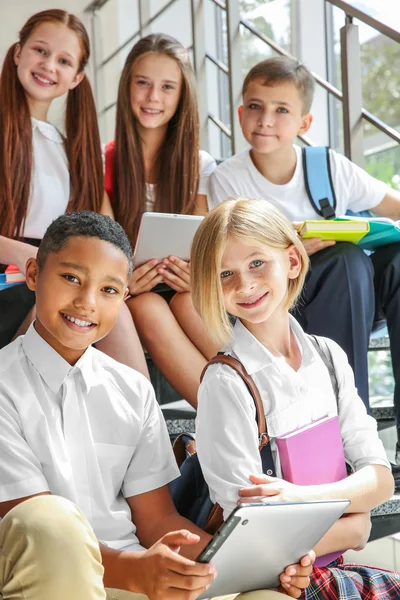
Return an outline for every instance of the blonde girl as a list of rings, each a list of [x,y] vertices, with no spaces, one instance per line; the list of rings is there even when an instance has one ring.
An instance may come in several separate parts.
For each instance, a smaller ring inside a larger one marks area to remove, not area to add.
[[[92,91],[85,72],[90,52],[89,39],[85,28],[77,17],[62,10],[42,11],[32,16],[21,29],[18,41],[9,48],[2,67],[0,82],[0,261],[2,270],[9,264],[16,264],[24,274],[27,259],[36,255],[38,245],[49,224],[65,211],[90,210],[112,215],[112,210],[104,193],[102,159],[96,112]],[[0,347],[9,343],[25,318],[20,333],[24,331],[34,316],[34,294],[23,284],[0,292]],[[65,118],[65,138],[54,126],[47,122],[48,111],[53,100],[67,94]],[[136,357],[132,362],[142,371],[148,372],[134,328],[131,323],[131,344],[125,349]],[[114,343],[111,333],[109,340],[100,341],[99,347],[112,354]]]
[[[120,80],[117,104],[116,140],[108,144],[106,150],[106,172],[105,187],[110,197],[116,220],[122,225],[134,247],[142,214],[146,211],[205,215],[207,208],[207,180],[216,163],[206,152],[199,150],[199,126],[195,79],[188,52],[178,41],[164,34],[151,34],[135,44],[127,58]],[[189,263],[171,255],[162,261],[153,260],[134,270],[129,287],[131,297],[127,302],[143,344],[163,373],[180,394],[195,406],[199,376],[206,361],[216,350],[193,308],[190,295],[191,283]],[[170,303],[161,295],[153,292],[159,283],[167,284],[175,293]]]
[[[272,205],[265,200],[231,199],[210,212],[199,227],[193,243],[191,258],[193,285],[193,301],[207,328],[225,351],[241,361],[254,380],[262,397],[277,477],[262,474],[254,404],[242,380],[228,366],[220,364],[209,368],[199,389],[196,439],[199,459],[213,499],[223,507],[225,518],[237,503],[266,499],[270,501],[298,501],[349,498],[351,503],[348,513],[333,526],[315,548],[317,556],[349,549],[360,549],[368,540],[370,529],[369,511],[393,494],[393,479],[383,446],[378,437],[375,421],[368,415],[355,387],[353,374],[345,354],[335,342],[326,340],[335,368],[339,391],[336,400],[327,368],[313,344],[289,312],[300,295],[308,267],[308,257],[290,222]],[[275,438],[325,416],[338,414],[346,460],[354,472],[344,480],[326,485],[304,486],[286,482],[282,476]],[[341,558],[327,567],[315,568],[304,597],[316,600],[331,598],[395,599],[400,593],[400,578],[398,574],[352,565],[344,565]]]

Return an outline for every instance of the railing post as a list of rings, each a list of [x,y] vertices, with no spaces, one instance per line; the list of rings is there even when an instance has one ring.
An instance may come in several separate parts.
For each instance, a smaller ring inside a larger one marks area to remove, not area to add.
[[[241,63],[240,38],[240,9],[238,0],[226,0],[227,26],[228,62],[229,66],[229,93],[230,115],[232,153],[236,153],[244,147],[245,143],[237,116],[237,108],[241,103],[241,91],[243,76],[242,78]]]
[[[149,22],[151,17],[151,9],[149,0],[139,0],[138,9],[139,7],[139,22],[140,36],[141,38],[149,34],[150,34],[150,27],[144,25]]]
[[[200,147],[205,150],[210,151],[208,135],[208,103],[207,88],[206,65],[206,50],[205,27],[205,0],[191,0],[192,37],[193,43],[193,55],[194,67],[196,75],[197,85],[197,94],[199,110],[200,132]]]
[[[364,162],[363,134],[362,111],[362,94],[361,71],[360,48],[358,30],[358,26],[353,24],[351,18],[346,15],[346,24],[340,31],[343,104],[343,117],[344,143],[345,155],[351,160],[363,168]]]

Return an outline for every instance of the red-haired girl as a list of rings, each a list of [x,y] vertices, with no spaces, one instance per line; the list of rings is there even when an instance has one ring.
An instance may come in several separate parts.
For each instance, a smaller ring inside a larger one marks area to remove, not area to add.
[[[9,48],[3,64],[0,83],[0,265],[15,264],[24,273],[27,259],[36,255],[38,245],[48,225],[57,217],[65,212],[80,210],[90,210],[112,215],[112,210],[104,193],[102,159],[96,112],[91,86],[84,72],[90,53],[89,39],[85,27],[77,17],[62,10],[48,10],[33,15],[21,29],[18,41]],[[9,343],[25,318],[22,333],[34,315],[34,294],[23,284],[0,292],[0,347]],[[48,111],[53,100],[67,94],[65,121],[65,137],[47,121]],[[148,372],[137,340],[136,365],[139,370]],[[98,345],[113,355],[113,338]],[[137,335],[131,322],[131,338],[134,349]]]

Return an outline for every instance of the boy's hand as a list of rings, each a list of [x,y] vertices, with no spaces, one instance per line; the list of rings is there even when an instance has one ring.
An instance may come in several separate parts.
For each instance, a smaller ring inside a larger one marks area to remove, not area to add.
[[[293,598],[299,598],[303,589],[307,588],[310,584],[310,576],[312,572],[314,563],[316,556],[314,551],[311,551],[310,553],[302,558],[299,564],[292,565],[288,566],[280,576],[281,586],[279,591]]]
[[[196,544],[200,537],[186,530],[182,530],[166,534],[148,550],[142,553],[137,562],[135,578],[139,585],[136,590],[147,595],[150,600],[193,600],[210,586],[216,575],[215,568],[210,564],[196,562],[178,555],[181,544]]]
[[[190,292],[190,263],[174,256],[170,256],[164,259],[158,269],[158,273],[162,276],[164,281],[173,289],[177,292]]]
[[[157,284],[163,282],[163,277],[158,272],[159,262],[156,258],[142,265],[134,270],[128,285],[129,292],[131,296],[136,296],[142,293],[151,291]]]
[[[304,239],[300,237],[300,238],[307,252],[308,256],[312,256],[315,253],[328,247],[335,245],[337,241],[331,240],[324,240],[324,241],[319,238],[310,238]]]
[[[250,479],[255,485],[240,489],[238,504],[261,502],[297,502],[305,500],[304,491],[304,486],[299,486],[286,481],[282,479],[262,474],[263,475],[250,475]]]

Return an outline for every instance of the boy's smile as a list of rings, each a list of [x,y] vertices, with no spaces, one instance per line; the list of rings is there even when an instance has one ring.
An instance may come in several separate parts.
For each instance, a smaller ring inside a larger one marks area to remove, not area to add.
[[[37,331],[64,359],[73,364],[79,359],[89,345],[106,336],[112,328],[118,315],[121,304],[125,297],[128,278],[128,262],[121,250],[109,243],[94,237],[71,237],[64,248],[58,252],[49,254],[43,267],[39,269],[35,259],[29,259],[27,266],[27,283],[36,293],[37,318],[35,325]]]
[[[284,149],[291,149],[296,136],[307,131],[311,123],[311,116],[303,113],[303,103],[300,93],[293,82],[283,82],[270,86],[264,84],[263,80],[258,79],[250,82],[244,95],[243,106],[239,111],[239,117],[244,137],[252,147],[253,151],[261,153],[269,153]]]

